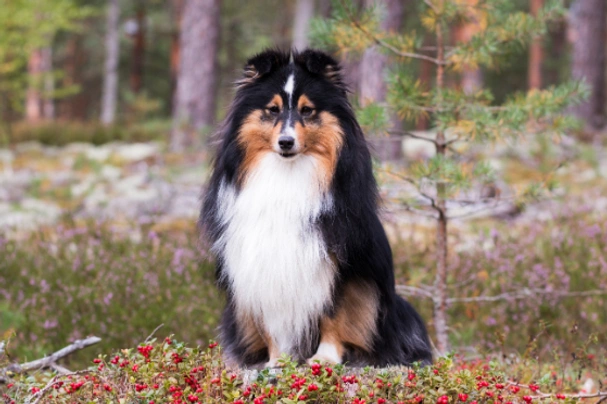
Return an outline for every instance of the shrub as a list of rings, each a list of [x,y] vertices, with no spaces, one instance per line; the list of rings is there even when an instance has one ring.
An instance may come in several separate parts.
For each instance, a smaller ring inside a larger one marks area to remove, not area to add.
[[[449,272],[451,285],[448,312],[451,324],[450,337],[455,347],[474,347],[484,351],[525,352],[538,334],[543,334],[542,343],[532,349],[543,358],[549,358],[552,351],[574,346],[596,333],[602,344],[607,344],[607,313],[605,298],[607,294],[607,218],[592,215],[592,206],[575,205],[573,200],[563,207],[556,220],[547,222],[538,220],[516,225],[508,223],[480,227],[477,237],[466,234],[459,236],[468,247],[451,255]],[[430,283],[433,255],[409,243],[401,242],[395,249],[395,262],[399,262],[397,273],[400,283],[414,285]],[[430,318],[432,307],[428,299],[411,297],[416,306],[422,309],[424,318]]]
[[[583,380],[576,376],[584,371],[585,376],[601,382],[606,369],[604,361],[575,362],[558,370],[529,360],[507,363],[492,359],[465,360],[457,357],[445,357],[426,367],[375,369],[359,369],[338,365],[315,364],[301,367],[287,358],[283,358],[281,370],[276,371],[264,370],[260,372],[233,369],[223,363],[218,344],[212,343],[205,347],[191,348],[171,337],[145,342],[134,349],[125,349],[113,355],[99,355],[88,369],[69,376],[54,376],[48,373],[13,378],[6,386],[0,388],[6,402],[23,402],[28,399],[50,404],[71,403],[204,403],[262,404],[279,402],[284,404],[307,403],[393,404],[416,403],[488,403],[575,402],[585,394],[578,393]]]
[[[33,124],[23,122],[14,125],[10,134],[0,135],[0,139],[6,138],[10,144],[31,141],[36,141],[45,145],[62,146],[74,142],[86,142],[98,145],[114,141],[133,142],[141,142],[166,139],[168,135],[170,127],[168,122],[160,121],[153,121],[143,124],[104,126],[95,122],[56,121]]]
[[[167,328],[183,330],[183,337],[194,344],[214,337],[214,331],[222,301],[214,285],[214,268],[197,247],[197,238],[194,230],[156,233],[146,224],[134,229],[128,225],[129,237],[123,234],[120,227],[94,223],[83,225],[74,224],[62,226],[52,232],[41,231],[24,240],[0,240],[0,295],[5,303],[0,306],[0,329],[5,331],[3,338],[12,337],[14,354],[20,361],[42,356],[65,345],[69,341],[91,335],[100,336],[104,341],[97,348],[100,352],[134,344],[163,322]],[[84,357],[79,354],[71,358],[72,363],[81,365]]]

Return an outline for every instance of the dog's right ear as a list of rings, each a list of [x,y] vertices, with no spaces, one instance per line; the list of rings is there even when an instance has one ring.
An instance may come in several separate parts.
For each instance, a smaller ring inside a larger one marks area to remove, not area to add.
[[[270,73],[279,67],[289,63],[289,54],[284,53],[276,50],[267,50],[251,58],[245,66],[243,73],[243,78],[236,82],[237,87],[242,87],[253,83],[260,78]]]

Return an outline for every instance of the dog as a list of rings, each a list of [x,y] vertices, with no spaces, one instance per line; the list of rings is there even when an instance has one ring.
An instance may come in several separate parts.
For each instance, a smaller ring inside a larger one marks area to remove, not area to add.
[[[355,118],[338,62],[321,51],[308,49],[302,52],[266,51],[250,59],[245,67],[243,77],[237,82],[235,98],[218,133],[220,140],[212,174],[205,194],[199,223],[217,259],[218,286],[227,292],[227,304],[220,323],[220,339],[228,362],[241,366],[278,366],[281,355],[286,354],[297,361],[339,363],[370,366],[409,365],[415,362],[432,363],[432,350],[424,323],[412,306],[396,294],[391,249],[378,215],[378,189],[372,170],[372,159],[362,131]]]

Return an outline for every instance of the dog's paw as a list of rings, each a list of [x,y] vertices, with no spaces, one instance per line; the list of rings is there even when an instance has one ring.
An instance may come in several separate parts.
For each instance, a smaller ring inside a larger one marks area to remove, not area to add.
[[[284,366],[284,363],[278,360],[281,358],[273,358],[275,359],[270,359],[269,361],[265,363],[264,368],[280,368]]]
[[[318,348],[317,352],[313,356],[306,361],[310,365],[317,362],[324,363],[334,364],[338,364],[342,362],[340,352],[341,352],[336,345],[329,343],[321,343]]]

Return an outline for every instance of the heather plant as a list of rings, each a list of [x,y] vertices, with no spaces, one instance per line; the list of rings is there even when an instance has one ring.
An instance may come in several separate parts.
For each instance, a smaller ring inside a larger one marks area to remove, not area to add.
[[[449,78],[454,78],[464,69],[484,68],[499,69],[507,63],[509,55],[521,49],[533,39],[545,33],[549,23],[562,18],[565,10],[561,1],[546,1],[545,7],[534,16],[513,10],[512,1],[496,0],[463,1],[419,0],[418,5],[422,32],[411,31],[403,33],[382,31],[380,22],[382,10],[379,6],[359,10],[354,1],[335,1],[332,18],[315,21],[313,28],[316,45],[341,53],[361,53],[372,46],[391,57],[392,67],[386,74],[388,92],[385,104],[371,103],[358,111],[359,122],[371,133],[389,132],[389,111],[409,124],[423,118],[431,123],[432,134],[419,135],[408,131],[396,131],[400,135],[425,141],[434,146],[435,155],[391,174],[416,188],[419,197],[403,202],[410,211],[433,216],[436,222],[434,279],[427,284],[408,288],[407,293],[430,298],[433,305],[432,316],[437,348],[442,353],[449,352],[448,313],[453,286],[449,281],[456,280],[449,252],[448,225],[453,216],[452,205],[469,205],[486,198],[479,190],[495,181],[495,174],[490,165],[465,154],[470,145],[490,145],[501,139],[515,139],[537,133],[547,136],[558,136],[573,124],[572,120],[561,114],[564,108],[584,97],[588,91],[578,83],[572,82],[542,90],[532,90],[525,94],[514,94],[501,105],[496,105],[490,91],[485,88],[468,91],[447,84]],[[550,190],[554,184],[545,179],[513,194],[518,203],[537,197],[541,191]],[[432,85],[423,83],[414,76],[410,63],[423,61],[433,67],[434,78]],[[453,28],[463,23],[475,24],[476,33],[466,42],[455,42]],[[432,44],[423,38],[432,38]]]
[[[0,239],[0,339],[11,339],[12,355],[20,361],[41,357],[63,346],[68,342],[90,335],[102,337],[102,343],[92,350],[104,351],[132,345],[146,336],[158,325],[164,324],[166,330],[179,330],[182,337],[193,343],[199,343],[213,337],[222,300],[214,285],[214,271],[205,254],[198,249],[194,224],[187,230],[155,232],[150,224],[130,224],[123,226],[98,223],[79,224],[68,222],[51,231],[41,230],[21,240]],[[77,367],[88,357],[82,353],[70,357],[70,362]]]
[[[167,403],[207,403],[258,404],[279,402],[285,404],[308,403],[390,404],[419,403],[490,403],[575,402],[585,397],[597,399],[607,396],[605,392],[579,392],[582,381],[580,374],[602,382],[606,371],[604,360],[571,363],[558,370],[532,361],[522,360],[506,363],[490,358],[468,360],[458,357],[442,357],[431,366],[421,367],[417,366],[385,369],[357,368],[316,363],[309,366],[299,366],[284,356],[279,370],[252,371],[231,368],[222,361],[221,348],[213,341],[208,346],[192,348],[170,336],[160,340],[152,339],[139,344],[136,349],[124,349],[112,355],[101,354],[94,358],[88,369],[66,375],[57,375],[47,372],[26,376],[14,376],[0,387],[0,393],[6,403],[24,402],[57,404],[64,403],[82,403],[133,402],[154,404]]]
[[[577,203],[573,200],[553,212],[555,219],[548,221],[533,221],[514,225],[510,223],[479,226],[477,235],[466,234],[466,242],[471,246],[453,254],[449,266],[449,284],[448,315],[451,321],[451,339],[458,348],[472,348],[477,351],[510,354],[527,352],[543,360],[551,360],[554,352],[572,348],[595,335],[601,345],[607,344],[607,314],[605,299],[607,292],[607,219],[593,211],[592,204]],[[407,240],[403,240],[394,247],[397,276],[400,282],[418,286],[431,282],[432,274],[429,270],[434,264],[432,254]],[[430,300],[419,296],[413,299],[424,315],[430,315],[432,308]],[[538,335],[542,336],[540,345],[532,344]]]

